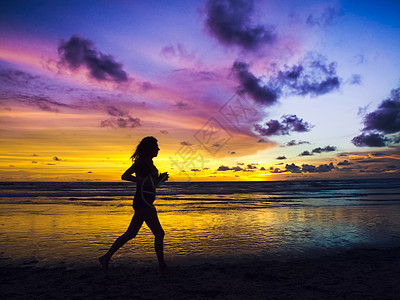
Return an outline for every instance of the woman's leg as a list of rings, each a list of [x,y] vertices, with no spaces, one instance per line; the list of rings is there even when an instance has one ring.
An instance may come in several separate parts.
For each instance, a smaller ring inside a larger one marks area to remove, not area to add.
[[[165,233],[159,221],[156,209],[154,208],[146,208],[146,212],[145,215],[144,220],[154,235],[155,237],[155,250],[159,264],[160,268],[160,270],[165,270],[166,266],[164,259],[163,245],[163,241]]]
[[[124,234],[117,238],[106,254],[99,258],[99,260],[105,272],[109,271],[108,270],[108,264],[110,259],[114,253],[128,241],[136,236],[141,227],[143,223],[144,219],[142,214],[135,211],[135,213],[131,220],[130,224],[127,230]]]

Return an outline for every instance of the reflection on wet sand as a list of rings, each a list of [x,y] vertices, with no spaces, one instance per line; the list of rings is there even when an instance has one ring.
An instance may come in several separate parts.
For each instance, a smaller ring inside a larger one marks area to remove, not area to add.
[[[310,251],[329,251],[367,244],[399,243],[399,233],[395,230],[400,228],[400,216],[397,209],[390,205],[386,206],[288,207],[235,208],[233,203],[228,210],[219,203],[214,203],[206,202],[207,209],[197,202],[196,210],[179,200],[159,200],[159,217],[165,231],[165,252],[168,259],[186,259],[219,258],[250,255],[268,255],[279,257],[302,255]],[[58,261],[77,262],[92,260],[105,250],[116,237],[124,232],[130,221],[132,214],[129,200],[121,200],[113,205],[93,206],[62,204],[1,204],[1,224],[0,245],[5,258],[36,260],[44,264],[51,264]],[[137,237],[131,241],[117,253],[114,259],[154,261],[153,236],[147,227],[143,226]]]

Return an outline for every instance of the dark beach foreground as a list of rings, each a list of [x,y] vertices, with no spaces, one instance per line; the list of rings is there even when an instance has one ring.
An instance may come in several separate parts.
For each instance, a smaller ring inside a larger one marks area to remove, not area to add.
[[[17,263],[7,260],[0,261],[0,299],[23,299],[27,298],[42,299],[74,299],[79,298],[102,299],[205,299],[209,298],[216,299],[400,299],[400,248],[387,248],[385,249],[364,249],[350,250],[326,256],[311,257],[284,261],[268,260],[260,258],[223,261],[205,261],[191,265],[187,263],[173,266],[168,274],[160,275],[156,265],[128,263],[111,266],[109,278],[106,278],[99,265],[94,264],[70,267],[63,265],[48,267],[36,267],[33,262]]]

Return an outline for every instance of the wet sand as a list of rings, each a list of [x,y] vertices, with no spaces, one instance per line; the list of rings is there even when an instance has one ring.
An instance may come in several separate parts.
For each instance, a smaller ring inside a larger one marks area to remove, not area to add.
[[[156,264],[137,264],[133,262],[126,264],[118,263],[110,266],[109,277],[105,276],[99,264],[95,263],[96,257],[89,265],[68,266],[61,263],[52,267],[39,267],[29,261],[18,263],[8,260],[0,260],[0,299],[24,299],[28,298],[43,299],[74,299],[79,298],[102,299],[261,299],[400,299],[400,248],[388,248],[386,249],[361,249],[345,251],[327,256],[313,257],[283,261],[268,260],[260,258],[223,261],[208,261],[192,264],[178,264],[171,262],[171,271],[165,275],[160,275]]]

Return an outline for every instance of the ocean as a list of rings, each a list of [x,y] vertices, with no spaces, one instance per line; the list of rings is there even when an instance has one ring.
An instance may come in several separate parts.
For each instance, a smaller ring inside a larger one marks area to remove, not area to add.
[[[165,231],[165,255],[167,260],[184,261],[232,259],[260,256],[272,259],[281,259],[329,253],[348,249],[400,246],[400,179],[375,179],[371,180],[331,180],[243,182],[167,182],[158,187],[156,205],[161,223]],[[132,203],[135,185],[130,182],[0,182],[0,259],[45,265],[94,261],[108,249],[116,238],[126,230],[133,214]],[[113,260],[122,263],[147,263],[156,261],[153,245],[153,236],[145,224],[136,238],[130,241],[114,255]]]

